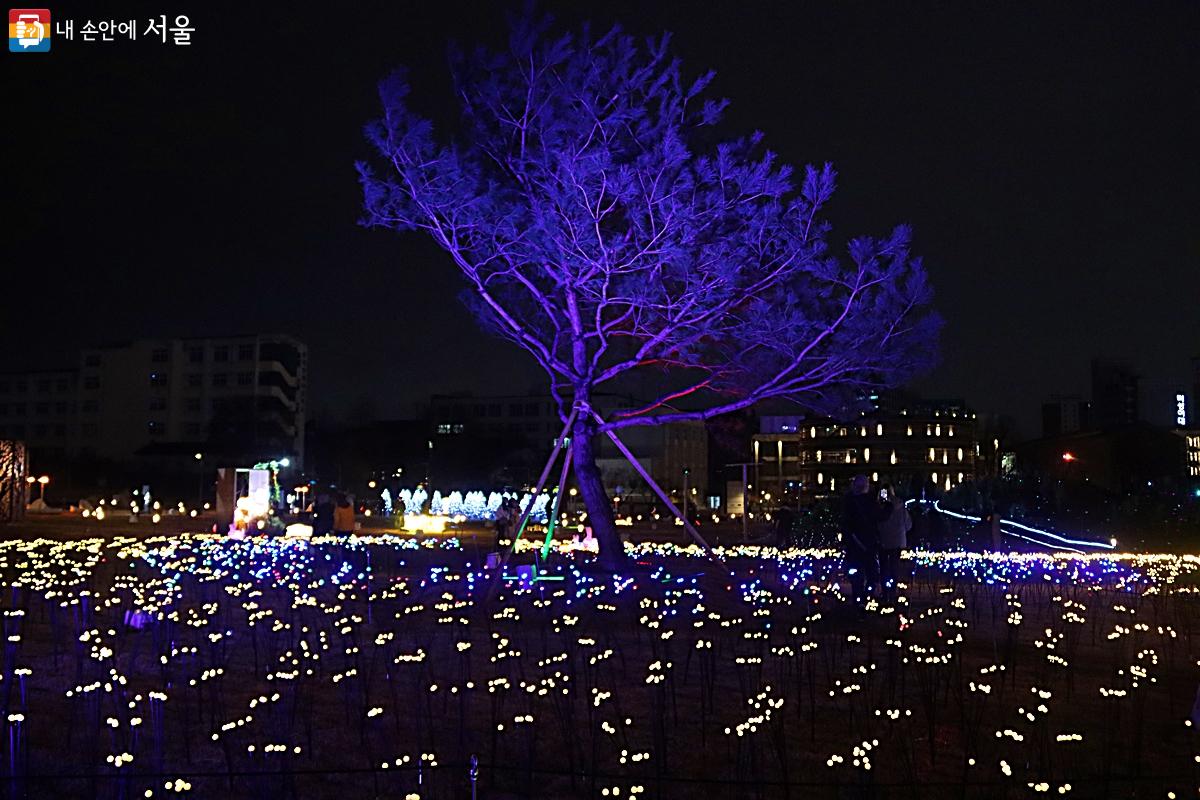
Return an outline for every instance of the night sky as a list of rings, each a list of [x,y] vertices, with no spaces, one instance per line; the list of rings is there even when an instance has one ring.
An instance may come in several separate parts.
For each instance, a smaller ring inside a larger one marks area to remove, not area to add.
[[[75,19],[76,41],[55,40],[50,55],[5,55],[4,177],[9,202],[0,324],[0,369],[74,364],[78,347],[134,337],[215,335],[281,330],[307,341],[311,355],[310,409],[333,417],[410,414],[414,402],[439,391],[523,392],[543,382],[526,354],[480,333],[457,297],[461,283],[447,256],[416,236],[357,227],[361,200],[353,162],[371,155],[360,130],[377,112],[375,82],[397,64],[413,70],[416,103],[440,119],[452,119],[445,42],[495,41],[504,33],[504,4],[450,2],[313,5],[162,2],[104,4],[104,20],[188,13],[197,30],[190,48],[157,42],[82,42],[77,31],[101,4],[51,7],[54,17]],[[941,367],[915,387],[931,395],[964,397],[978,409],[1014,415],[1027,435],[1036,435],[1039,403],[1052,393],[1088,393],[1088,361],[1094,354],[1129,359],[1144,374],[1143,413],[1151,422],[1169,422],[1168,392],[1190,382],[1188,359],[1200,345],[1200,3],[1067,3],[611,2],[539,5],[565,23],[621,24],[637,33],[675,32],[675,48],[690,71],[717,70],[716,91],[732,99],[727,131],[763,130],[771,147],[792,163],[833,161],[842,177],[830,214],[835,237],[885,231],[898,222],[913,223],[946,323]]]

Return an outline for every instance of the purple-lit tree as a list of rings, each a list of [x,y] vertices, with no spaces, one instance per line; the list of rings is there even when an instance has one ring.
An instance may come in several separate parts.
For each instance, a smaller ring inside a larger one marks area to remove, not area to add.
[[[668,51],[668,36],[642,43],[618,31],[551,38],[545,23],[515,22],[507,51],[452,56],[451,65],[463,118],[458,137],[438,138],[431,123],[409,108],[407,77],[400,71],[380,83],[383,116],[365,129],[380,158],[375,166],[359,164],[368,225],[425,232],[448,253],[469,282],[468,300],[486,327],[527,350],[547,372],[564,421],[573,405],[581,410],[573,428],[573,468],[605,561],[613,566],[623,555],[595,459],[597,435],[607,430],[706,419],[777,397],[830,412],[871,391],[899,384],[933,363],[939,320],[928,308],[931,294],[922,265],[909,252],[909,231],[902,226],[883,238],[853,238],[844,259],[831,254],[821,210],[835,189],[832,166],[806,168],[801,178],[762,146],[761,135],[720,141],[714,131],[727,101],[705,97],[712,73],[689,82]],[[648,398],[642,406],[596,419],[596,396],[632,384]]]

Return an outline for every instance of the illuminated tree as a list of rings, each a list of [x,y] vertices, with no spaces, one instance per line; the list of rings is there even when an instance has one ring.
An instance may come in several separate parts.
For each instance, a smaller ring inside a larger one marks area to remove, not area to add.
[[[545,370],[563,419],[576,407],[572,456],[576,479],[606,564],[619,564],[622,551],[595,459],[597,434],[638,426],[707,419],[777,397],[826,413],[846,409],[855,397],[901,383],[933,363],[939,320],[928,308],[931,295],[920,260],[909,255],[909,230],[850,240],[845,257],[835,257],[827,244],[829,227],[819,214],[835,189],[832,166],[808,167],[799,176],[763,147],[761,135],[721,140],[715,130],[727,101],[706,97],[712,73],[689,81],[668,51],[668,36],[643,43],[615,29],[603,35],[550,36],[547,23],[518,20],[513,25],[507,50],[451,55],[451,67],[463,116],[456,136],[436,136],[432,123],[409,108],[406,73],[398,71],[379,84],[383,115],[365,129],[380,159],[359,165],[367,225],[425,233],[447,252],[466,278],[468,302],[486,328],[527,350]],[[634,386],[647,400],[637,408],[597,418],[597,395]]]

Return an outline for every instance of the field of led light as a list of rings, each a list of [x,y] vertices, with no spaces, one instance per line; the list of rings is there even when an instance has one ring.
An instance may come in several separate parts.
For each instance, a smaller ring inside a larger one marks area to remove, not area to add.
[[[906,563],[912,573],[896,603],[856,611],[842,594],[840,559],[831,552],[726,549],[717,560],[669,546],[639,546],[627,575],[592,573],[586,553],[555,553],[542,581],[507,580],[492,603],[477,551],[451,541],[422,543],[389,537],[350,540],[229,542],[206,534],[170,538],[0,541],[4,795],[15,797],[489,797],[1194,797],[1200,782],[1200,737],[1195,726],[1200,650],[1193,639],[1200,610],[1200,560],[1179,556],[989,557],[916,552]]]

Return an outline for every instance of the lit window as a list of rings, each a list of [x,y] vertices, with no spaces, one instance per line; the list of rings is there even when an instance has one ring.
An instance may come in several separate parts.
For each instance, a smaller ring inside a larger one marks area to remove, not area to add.
[[[883,436],[883,427],[882,423],[877,423],[876,428],[876,436]]]
[[[864,461],[869,463],[870,459],[870,448],[864,448],[863,452],[864,454]]]
[[[958,448],[957,453],[958,462],[962,462],[964,457],[964,452],[962,448]]]

